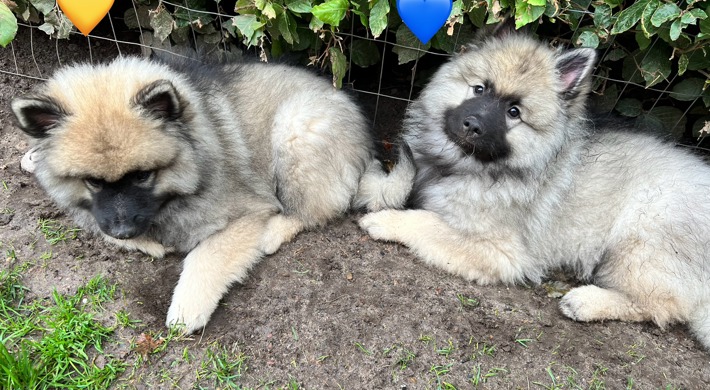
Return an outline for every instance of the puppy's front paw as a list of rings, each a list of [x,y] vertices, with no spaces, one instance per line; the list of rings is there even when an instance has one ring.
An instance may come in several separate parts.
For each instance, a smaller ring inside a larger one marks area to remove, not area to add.
[[[207,323],[211,315],[216,308],[218,301],[213,301],[206,292],[197,290],[189,291],[182,291],[181,286],[177,285],[173,299],[167,314],[166,327],[177,326],[186,334],[190,334],[204,327]]]
[[[373,238],[377,240],[390,241],[397,241],[398,235],[397,235],[399,220],[399,215],[403,211],[391,210],[386,210],[367,214],[359,220],[359,226],[369,234]]]
[[[580,291],[576,291],[579,289],[573,289],[562,297],[559,303],[559,308],[565,316],[575,321],[581,321],[583,322],[590,321],[589,315],[589,308],[585,307],[586,302],[583,296],[580,296]]]

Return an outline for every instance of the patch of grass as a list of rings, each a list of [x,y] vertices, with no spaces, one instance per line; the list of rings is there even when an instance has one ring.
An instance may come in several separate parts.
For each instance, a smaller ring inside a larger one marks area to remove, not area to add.
[[[457,388],[452,384],[444,381],[442,377],[450,372],[452,364],[454,363],[450,363],[445,365],[435,365],[430,368],[430,372],[435,375],[435,382],[437,390],[456,390]]]
[[[296,379],[289,377],[289,380],[287,384],[286,389],[291,390],[298,390],[300,389],[300,385],[298,381]]]
[[[628,390],[632,390],[635,384],[635,382],[633,378],[629,377],[627,377],[627,381],[626,388]]]
[[[23,300],[25,292],[27,290],[21,282],[22,272],[26,271],[30,265],[27,263],[8,269],[0,270],[0,300],[2,302],[0,307],[4,307],[12,302],[18,302]]]
[[[480,305],[480,301],[474,298],[467,297],[462,294],[456,294],[456,296],[460,304],[460,308],[461,310],[474,308]]]
[[[115,286],[111,286],[101,277],[95,277],[73,295],[63,295],[54,291],[51,299],[29,303],[24,302],[24,288],[19,282],[20,274],[15,271],[3,274],[2,298],[0,302],[0,376],[0,384],[7,389],[76,389],[107,388],[125,368],[125,364],[102,351],[102,345],[113,332],[113,328],[104,326],[96,320],[96,310],[103,303],[112,299],[111,291],[115,291]],[[99,358],[104,363],[99,366],[94,362]]]
[[[15,214],[16,210],[11,208],[2,208],[4,209],[0,209],[0,214],[4,214],[9,215]]]
[[[400,369],[400,371],[402,371],[409,367],[409,365],[413,363],[415,358],[416,358],[416,354],[413,352],[407,349],[402,349],[398,359],[395,363]]]
[[[555,390],[564,388],[564,384],[562,383],[558,383],[558,379],[555,375],[553,371],[551,366],[546,367],[546,371],[552,382],[548,385],[540,382],[533,382],[531,383],[535,385],[548,390]]]
[[[497,377],[502,374],[507,374],[508,370],[504,368],[495,367],[488,370],[487,372],[483,373],[480,363],[473,368],[473,372],[470,376],[470,382],[476,387],[487,382],[491,378]]]
[[[637,364],[647,357],[638,350],[644,347],[644,345],[642,344],[634,344],[627,347],[629,347],[629,348],[626,353],[629,357],[631,357],[635,361],[631,364]]]
[[[58,221],[50,219],[38,219],[38,228],[50,245],[54,245],[60,242],[64,242],[68,239],[76,239],[78,234],[82,230],[78,228],[70,228],[63,225]]]
[[[452,340],[450,339],[448,340],[447,341],[447,346],[440,348],[436,349],[437,354],[447,357],[457,349],[453,344]]]
[[[142,322],[141,320],[135,320],[130,318],[130,314],[123,308],[115,313],[116,319],[119,326],[126,328],[135,329],[138,324]]]
[[[229,350],[218,343],[214,343],[206,350],[206,359],[202,361],[197,375],[198,381],[203,379],[209,381],[212,385],[206,388],[237,389],[242,389],[235,381],[241,378],[246,372],[248,368],[246,364],[247,359],[246,355],[238,351]]]
[[[608,368],[601,365],[597,364],[594,372],[593,373],[592,378],[588,387],[588,389],[597,390],[601,390],[606,389],[606,385],[602,378],[608,370]]]
[[[17,259],[17,255],[14,246],[10,245],[6,251],[5,253],[6,255],[6,262],[7,262],[11,263],[16,261]]]
[[[482,343],[476,342],[474,346],[475,352],[471,355],[471,359],[476,359],[477,356],[485,356],[494,357],[496,352],[496,345],[489,345],[483,341]]]
[[[522,347],[527,348],[529,343],[530,343],[536,340],[535,339],[527,338],[523,338],[519,337],[523,330],[523,328],[519,328],[514,338],[514,342],[522,346]],[[542,334],[538,335],[537,340],[541,336],[541,335]]]
[[[359,348],[358,349],[367,355],[371,355],[373,354],[372,351],[371,351],[364,347],[361,343],[357,342],[354,342],[355,346]]]

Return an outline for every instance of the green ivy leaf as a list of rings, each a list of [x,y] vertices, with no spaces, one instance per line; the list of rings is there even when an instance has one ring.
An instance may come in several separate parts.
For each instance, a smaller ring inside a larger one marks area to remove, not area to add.
[[[651,23],[656,27],[660,27],[664,23],[668,21],[673,20],[680,16],[681,10],[676,4],[672,3],[664,3],[658,7],[651,18]]]
[[[293,12],[298,13],[310,13],[312,9],[312,3],[308,0],[290,0],[285,3],[286,8]]]
[[[676,19],[671,25],[669,35],[670,33],[670,39],[673,41],[677,41],[680,36],[682,30],[681,21],[680,19]]]
[[[546,6],[547,2],[546,0],[527,0],[527,2],[529,5],[536,6]]]
[[[156,10],[150,12],[150,25],[154,31],[154,35],[161,43],[169,36],[173,29],[174,21],[170,13],[163,6],[159,6]]]
[[[423,56],[432,44],[428,43],[423,45],[405,24],[401,24],[397,30],[396,35],[396,43],[399,44],[392,49],[398,56],[398,62],[400,65],[417,59]],[[421,50],[412,49],[410,48],[418,48]]]
[[[701,48],[688,53],[688,70],[699,70],[703,69],[710,68],[710,50]]]
[[[609,28],[612,24],[612,10],[610,6],[606,4],[600,4],[595,6],[594,14],[593,15],[594,25],[599,28],[605,29]]]
[[[608,52],[604,58],[604,61],[617,61],[621,59],[626,57],[626,52],[622,49],[613,49]]]
[[[686,78],[673,86],[670,96],[675,99],[681,101],[692,101],[703,94],[703,88],[705,81],[699,78]]]
[[[650,87],[666,79],[671,74],[671,61],[667,60],[671,57],[671,50],[668,46],[656,44],[645,55],[640,65],[641,65],[642,76],[646,82],[646,87]]]
[[[650,116],[655,118],[662,124],[663,130],[666,134],[670,133],[673,139],[680,139],[684,133],[687,120],[684,115],[682,110],[674,107],[666,106],[657,106],[645,115]]]
[[[17,20],[15,16],[6,4],[0,1],[0,46],[5,47],[13,40],[16,34],[18,27]]]
[[[536,5],[532,3],[539,3],[538,1],[532,0],[515,0],[515,16],[516,28],[520,28],[532,22],[536,21],[539,17],[543,15],[546,7],[544,6],[545,2],[543,1],[543,5]]]
[[[353,63],[360,67],[365,68],[379,63],[380,59],[380,54],[376,44],[368,40],[358,39],[353,41],[350,47],[351,51],[350,57]]]
[[[332,26],[337,27],[342,19],[345,17],[349,4],[348,0],[329,0],[324,3],[314,6],[311,11],[313,15],[323,22]]]
[[[390,9],[390,5],[388,0],[376,0],[370,12],[369,21],[370,28],[374,38],[378,38],[387,27],[388,16]]]
[[[63,39],[68,38],[73,26],[73,24],[63,13],[53,10],[44,16],[44,23],[37,28],[45,32],[49,35],[54,35],[58,39]]]
[[[299,39],[297,31],[297,23],[294,17],[291,13],[287,11],[277,4],[276,7],[276,24],[279,31],[286,42],[291,45],[298,43]]]
[[[369,24],[368,17],[364,12],[360,10],[361,4],[357,1],[353,1],[349,4],[351,4],[353,8],[350,8],[350,12],[358,16],[362,25],[366,28],[368,28]]]
[[[696,23],[697,19],[692,13],[688,12],[684,13],[681,17],[681,23],[685,25],[689,25],[694,24]]]
[[[615,8],[619,6],[623,3],[623,0],[604,0],[604,3],[608,5],[612,8]]]
[[[471,10],[467,12],[467,15],[472,24],[478,28],[482,28],[485,23],[485,19],[487,12],[486,7],[482,6],[475,5]]]
[[[651,0],[641,0],[634,3],[634,4],[618,13],[616,21],[611,31],[611,34],[619,34],[625,32],[635,25],[641,18],[643,11]]]
[[[625,98],[618,101],[616,109],[621,115],[629,117],[637,117],[642,114],[643,110],[641,101],[637,99],[629,98]]]
[[[696,9],[691,9],[691,10],[687,12],[697,19],[699,19],[704,20],[708,18],[708,14],[704,11],[700,9],[694,8]]]
[[[637,31],[635,35],[635,39],[638,45],[641,50],[644,50],[650,45],[651,41],[650,37],[645,34],[645,32],[639,31]]]
[[[49,14],[55,8],[56,2],[55,0],[30,0],[29,3],[33,5],[38,12],[44,15]]]
[[[242,35],[244,44],[248,46],[256,45],[258,43],[258,39],[264,34],[262,29],[265,24],[257,19],[257,15],[237,15],[232,19],[234,24]]]
[[[344,77],[347,70],[347,59],[345,55],[339,48],[335,47],[329,47],[329,56],[331,64],[331,68],[333,75],[333,86],[339,89],[342,88],[342,81]]]
[[[324,22],[323,21],[319,19],[314,15],[311,19],[309,23],[309,29],[315,32],[316,31],[320,30],[324,26]]]
[[[688,56],[684,53],[679,57],[678,64],[678,75],[681,76],[684,74],[687,69],[689,61]]]
[[[266,16],[269,19],[275,19],[277,16],[274,4],[270,2],[268,2],[264,7],[262,10],[262,15]],[[280,7],[278,4],[275,6]]]
[[[643,9],[641,20],[640,19],[641,28],[646,37],[650,38],[652,36],[657,32],[658,28],[654,26],[651,22],[651,20],[655,12],[661,4],[660,0],[653,0]]]
[[[577,46],[591,48],[597,48],[599,44],[599,38],[594,32],[589,30],[585,30],[580,33],[575,42]]]

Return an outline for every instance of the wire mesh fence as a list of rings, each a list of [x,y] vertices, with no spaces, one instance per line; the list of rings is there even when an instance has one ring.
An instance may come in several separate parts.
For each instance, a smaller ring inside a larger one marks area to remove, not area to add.
[[[249,47],[240,43],[233,27],[236,14],[218,6],[211,10],[191,8],[188,2],[159,1],[157,7],[133,0],[111,10],[99,27],[86,37],[74,29],[66,29],[67,39],[55,39],[60,31],[48,31],[39,23],[20,21],[17,37],[8,47],[0,50],[0,74],[44,81],[57,67],[74,62],[105,62],[118,55],[147,55],[154,51],[185,55],[171,46],[198,48],[204,56],[224,57],[244,52],[263,61],[275,60],[263,50],[270,44],[268,36],[262,36],[259,44]],[[385,28],[380,36],[374,37],[368,28],[358,28],[355,15],[351,15],[338,29],[329,31],[331,45],[341,47],[347,54],[347,72],[343,78],[344,87],[357,93],[376,130],[391,137],[395,131],[394,119],[399,119],[434,69],[453,54],[412,42],[393,37],[400,32]],[[631,117],[636,111],[637,124],[653,128],[695,147],[702,147],[704,139],[700,130],[709,117],[702,93],[678,99],[679,92],[670,89],[684,79],[677,70],[672,72],[665,82],[651,86],[637,81],[641,66],[620,78],[621,72],[606,63],[599,65],[595,73],[595,99],[602,112],[616,111]],[[167,39],[149,19],[166,7],[170,7],[176,20],[171,20],[171,38]],[[459,25],[447,24],[453,51],[459,51],[473,36]],[[359,44],[377,50],[375,62],[370,59],[366,67],[353,63],[353,47]],[[310,67],[327,71],[327,50],[321,49],[311,53]],[[553,45],[570,46],[571,37],[580,35],[578,30],[571,30],[567,35],[553,38]],[[600,58],[607,59],[614,54],[613,35],[611,43],[599,52]],[[573,10],[579,13],[578,29],[586,18],[594,19],[593,13],[585,10]],[[182,39],[175,39],[181,18],[185,19],[180,27]],[[652,49],[660,39],[657,35],[648,44]],[[644,98],[643,107],[638,107],[637,98],[641,94]],[[633,58],[642,63],[651,52],[647,50],[642,58]],[[204,34],[208,24],[213,26],[213,34]],[[690,61],[699,51],[692,51]]]

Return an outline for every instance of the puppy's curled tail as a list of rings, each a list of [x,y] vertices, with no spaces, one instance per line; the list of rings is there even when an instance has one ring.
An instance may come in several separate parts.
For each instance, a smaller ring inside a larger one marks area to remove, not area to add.
[[[399,148],[399,158],[395,166],[389,173],[385,172],[380,161],[373,158],[368,165],[366,170],[360,180],[358,192],[353,203],[355,208],[365,208],[369,211],[376,211],[386,209],[400,209],[404,207],[410,194],[413,185],[416,169],[411,150],[407,144],[403,142]]]

